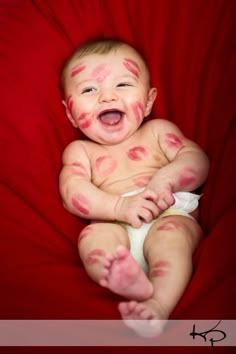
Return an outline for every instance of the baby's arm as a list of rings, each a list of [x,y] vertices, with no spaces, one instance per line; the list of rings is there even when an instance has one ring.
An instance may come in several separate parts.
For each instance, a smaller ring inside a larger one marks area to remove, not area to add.
[[[171,122],[164,120],[154,120],[153,124],[156,134],[159,146],[169,162],[166,166],[162,167],[153,177],[147,187],[157,192],[158,196],[158,207],[163,211],[174,203],[173,192],[182,191],[193,191],[204,183],[207,177],[209,166],[209,162],[207,156],[197,144],[186,138],[178,128]]]
[[[62,160],[63,166],[59,180],[59,188],[65,208],[72,213],[83,218],[88,219],[115,221],[115,220],[128,223],[135,227],[140,227],[143,220],[147,222],[151,221],[158,213],[158,209],[156,205],[153,201],[155,193],[151,191],[147,191],[135,196],[127,197],[122,197],[118,195],[108,193],[100,189],[92,183],[92,175],[90,161],[83,143],[79,141],[74,141],[64,151]]]

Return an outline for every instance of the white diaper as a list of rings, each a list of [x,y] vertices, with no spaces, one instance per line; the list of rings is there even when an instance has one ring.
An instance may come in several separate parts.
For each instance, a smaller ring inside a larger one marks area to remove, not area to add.
[[[146,236],[153,223],[158,219],[166,216],[173,215],[183,215],[192,218],[192,216],[188,214],[192,212],[198,207],[200,196],[196,194],[188,192],[177,192],[173,194],[175,200],[175,204],[160,214],[158,218],[149,223],[143,223],[141,227],[137,229],[127,224],[121,223],[127,231],[130,242],[130,247],[131,253],[136,260],[142,268],[147,274],[148,271],[148,266],[144,257],[143,252],[143,244]],[[140,193],[143,189],[134,191],[123,194],[122,196],[129,196],[134,195]]]

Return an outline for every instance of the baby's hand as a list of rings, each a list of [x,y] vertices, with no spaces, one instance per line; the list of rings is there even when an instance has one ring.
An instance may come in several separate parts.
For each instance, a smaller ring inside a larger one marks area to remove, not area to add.
[[[163,184],[162,182],[162,185],[155,185],[154,190],[156,194],[157,198],[156,200],[156,204],[159,210],[159,212],[161,212],[167,209],[175,203],[175,198],[174,200],[172,189],[170,185],[168,184]],[[152,190],[152,187],[150,186],[151,187],[150,189]]]
[[[131,225],[135,228],[141,227],[143,222],[149,223],[159,215],[159,211],[157,204],[156,205],[157,199],[157,194],[153,191],[146,189],[146,190],[136,195],[132,196],[124,197],[120,197],[116,205],[115,210],[115,219],[119,221],[127,223]]]

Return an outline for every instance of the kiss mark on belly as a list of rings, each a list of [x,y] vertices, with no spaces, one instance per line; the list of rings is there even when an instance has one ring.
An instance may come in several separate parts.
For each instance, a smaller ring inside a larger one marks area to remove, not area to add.
[[[151,179],[151,176],[138,176],[140,177],[135,177],[133,180],[134,184],[138,187],[141,188],[146,186]]]

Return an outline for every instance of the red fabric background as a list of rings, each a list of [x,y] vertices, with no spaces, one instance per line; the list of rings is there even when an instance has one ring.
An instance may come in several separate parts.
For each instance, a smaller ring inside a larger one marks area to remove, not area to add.
[[[204,190],[201,207],[201,222],[206,236],[195,257],[195,268],[192,280],[186,292],[171,317],[187,319],[236,319],[235,261],[236,257],[235,211],[236,177],[235,131],[236,105],[236,53],[235,48],[236,26],[236,2],[232,0],[88,0],[0,0],[0,103],[1,107],[0,152],[0,319],[52,318],[57,319],[120,319],[117,307],[119,297],[93,283],[85,273],[77,253],[77,236],[85,223],[70,214],[62,207],[58,190],[58,176],[61,166],[61,154],[67,144],[81,135],[67,121],[61,101],[59,77],[63,63],[76,47],[88,39],[103,37],[121,38],[136,46],[145,56],[150,66],[154,84],[159,92],[152,116],[167,118],[176,123],[188,137],[197,141],[207,152],[211,161],[210,175]]]

